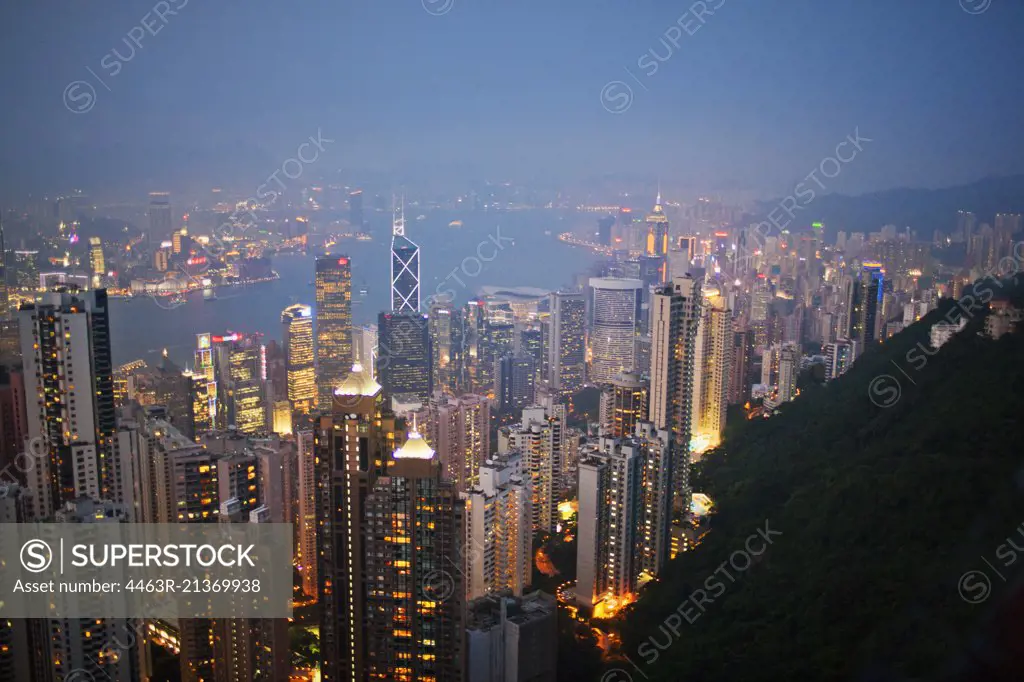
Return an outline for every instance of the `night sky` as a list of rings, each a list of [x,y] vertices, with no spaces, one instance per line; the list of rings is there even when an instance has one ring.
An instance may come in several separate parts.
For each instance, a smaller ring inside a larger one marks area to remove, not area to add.
[[[985,176],[1024,172],[1024,39],[1024,3],[1012,0],[715,0],[695,4],[657,0],[216,0],[9,0],[2,7],[2,192],[59,191],[74,187],[100,192],[191,183],[251,184],[318,131],[337,141],[324,163],[354,172],[399,171],[412,182],[418,177],[561,182],[614,173],[651,175],[710,190],[787,191],[855,128],[874,141],[867,153],[843,172],[834,189],[851,193],[901,186],[935,187],[973,181]],[[623,81],[634,95],[627,111],[608,113],[601,92],[610,81]]]

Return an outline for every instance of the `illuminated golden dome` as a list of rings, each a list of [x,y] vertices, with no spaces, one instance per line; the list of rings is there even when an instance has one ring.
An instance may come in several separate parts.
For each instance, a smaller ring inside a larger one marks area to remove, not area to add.
[[[334,395],[345,396],[357,396],[374,397],[380,392],[382,388],[359,363],[355,363],[352,368],[349,374],[334,391]]]
[[[413,428],[408,434],[408,438],[404,445],[394,452],[394,459],[433,459],[435,452],[425,441],[421,435],[416,429],[415,422]]]

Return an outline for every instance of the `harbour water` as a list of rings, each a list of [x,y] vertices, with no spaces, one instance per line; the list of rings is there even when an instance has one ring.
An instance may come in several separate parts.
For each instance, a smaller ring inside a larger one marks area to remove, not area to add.
[[[575,273],[588,271],[600,257],[587,249],[559,242],[557,234],[596,222],[593,216],[547,210],[463,213],[435,211],[422,220],[407,220],[407,235],[421,246],[421,297],[424,302],[435,292],[453,291],[459,304],[477,295],[481,286],[525,286],[553,289],[570,285]],[[112,349],[116,366],[139,358],[154,364],[165,347],[172,361],[182,365],[191,362],[196,333],[264,333],[267,341],[281,338],[280,311],[294,303],[314,304],[314,254],[273,256],[273,267],[281,277],[276,281],[217,290],[216,300],[204,301],[200,290],[187,295],[185,302],[172,308],[169,300],[140,297],[114,300],[111,304]],[[342,240],[330,252],[348,255],[353,261],[353,315],[355,325],[374,323],[379,312],[390,306],[389,280],[390,274],[389,254],[390,238],[386,230],[378,230],[373,241]],[[454,219],[462,220],[462,227],[448,227]]]

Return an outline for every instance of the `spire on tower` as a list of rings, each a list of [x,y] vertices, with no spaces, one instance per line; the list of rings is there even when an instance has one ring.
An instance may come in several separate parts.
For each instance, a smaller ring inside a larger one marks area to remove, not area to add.
[[[404,195],[402,195],[400,202],[397,206],[393,196],[393,235],[405,236]]]

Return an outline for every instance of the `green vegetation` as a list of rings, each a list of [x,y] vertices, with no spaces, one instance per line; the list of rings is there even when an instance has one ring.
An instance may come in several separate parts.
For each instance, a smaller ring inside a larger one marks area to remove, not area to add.
[[[621,651],[643,670],[643,677],[624,660],[608,664],[640,680],[844,680],[872,670],[918,679],[945,668],[970,640],[970,634],[1010,590],[993,575],[991,601],[969,604],[958,593],[958,581],[967,570],[987,568],[981,556],[996,564],[995,549],[1013,537],[1024,520],[1024,475],[1019,476],[1024,452],[1024,333],[993,341],[980,336],[984,312],[976,310],[966,330],[933,355],[927,355],[929,329],[955,305],[947,300],[927,317],[884,344],[869,349],[846,375],[825,386],[806,381],[801,397],[771,419],[732,424],[723,447],[706,455],[695,473],[694,489],[708,493],[717,503],[711,532],[697,551],[679,557],[630,610],[620,626],[625,643]],[[782,534],[743,571],[726,566],[736,582],[723,577],[724,591],[706,589],[705,581],[767,523]],[[699,608],[690,602],[675,636],[662,623],[699,587],[713,600]],[[884,409],[871,401],[890,403],[898,381],[901,397]],[[1006,570],[1009,582],[1022,561]]]

